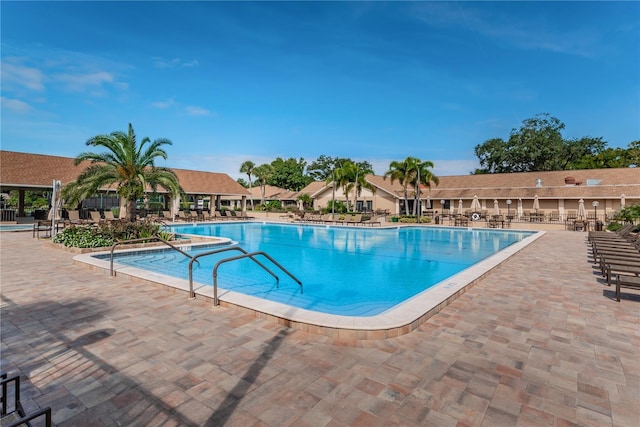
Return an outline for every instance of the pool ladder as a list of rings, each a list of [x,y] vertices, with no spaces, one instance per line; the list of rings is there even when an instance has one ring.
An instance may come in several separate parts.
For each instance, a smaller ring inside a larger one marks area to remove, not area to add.
[[[133,239],[116,242],[111,248],[110,253],[110,276],[114,277],[114,256],[113,258],[115,248],[121,244],[130,243],[139,243],[153,241],[158,241],[166,245],[172,249],[184,255],[189,258],[193,258],[192,256],[165,240],[157,236],[153,236],[153,237]]]
[[[110,256],[110,275],[114,277],[114,251],[116,247],[122,244],[129,243],[156,241],[160,242],[190,259],[189,266],[189,299],[195,299],[195,293],[193,289],[193,265],[195,261],[199,263],[198,258],[228,251],[238,251],[243,254],[219,260],[215,265],[213,269],[213,277],[214,305],[219,305],[217,286],[217,271],[220,265],[227,262],[248,258],[256,263],[276,279],[278,287],[280,278],[256,258],[256,256],[263,256],[273,263],[296,282],[299,284],[301,293],[303,293],[303,289],[302,282],[298,279],[268,254],[262,251],[258,251],[249,253],[243,248],[236,246],[222,248],[195,255],[195,256],[190,255],[176,246],[159,237],[155,236],[154,237],[134,239],[117,242],[111,247]]]
[[[218,269],[221,264],[237,260],[248,258],[253,261],[275,278],[278,286],[280,278],[256,258],[256,256],[261,256],[265,257],[296,282],[299,284],[301,294],[303,290],[302,282],[264,251],[248,252],[242,248],[237,246],[233,246],[214,250],[196,255],[191,257],[189,265],[189,298],[194,300],[195,294],[193,287],[193,263],[198,262],[198,258],[228,251],[238,251],[242,254],[220,260],[215,265],[213,269],[213,281],[214,305],[220,305],[218,297],[217,286],[217,273]]]

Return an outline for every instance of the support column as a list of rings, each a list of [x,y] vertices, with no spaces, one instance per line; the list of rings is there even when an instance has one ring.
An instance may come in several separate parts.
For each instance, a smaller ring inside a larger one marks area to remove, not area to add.
[[[17,216],[20,217],[24,217],[25,215],[25,190],[21,189],[19,190],[18,191],[18,211]]]

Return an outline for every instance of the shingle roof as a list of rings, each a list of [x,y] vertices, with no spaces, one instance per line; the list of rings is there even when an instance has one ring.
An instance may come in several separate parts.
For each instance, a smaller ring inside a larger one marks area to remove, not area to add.
[[[551,198],[577,199],[582,198],[619,198],[623,194],[630,198],[640,198],[640,169],[634,168],[618,168],[614,169],[602,169],[496,174],[451,176],[439,177],[440,181],[438,186],[434,186],[429,190],[424,188],[424,194],[436,199],[465,198],[472,198],[476,195],[480,198],[533,198],[536,194],[540,199]],[[575,184],[567,184],[566,178],[572,178]]]
[[[75,166],[73,158],[26,153],[7,151],[0,151],[0,183],[3,189],[18,188],[51,188],[54,179],[59,180],[64,184],[75,180],[79,174],[89,163],[85,163]],[[241,196],[250,194],[247,190],[227,175],[222,173],[196,171],[172,168],[176,174],[182,187],[187,194],[220,195],[236,195]]]
[[[602,169],[499,174],[444,176],[439,177],[439,185],[432,184],[430,189],[422,186],[421,190],[422,198],[443,199],[471,199],[476,195],[481,199],[516,199],[521,198],[532,199],[537,195],[539,199],[578,199],[582,198],[599,199],[619,199],[623,193],[628,199],[640,199],[640,169],[632,168],[621,168],[619,169]],[[377,188],[378,192],[382,191],[399,198],[404,198],[404,191],[399,181],[392,182],[378,175],[367,175],[366,180]],[[314,194],[320,193],[327,187],[324,182],[314,182]],[[567,185],[564,178],[573,178],[575,184]],[[415,196],[411,185],[408,189],[409,198]],[[539,179],[542,185],[537,186]]]

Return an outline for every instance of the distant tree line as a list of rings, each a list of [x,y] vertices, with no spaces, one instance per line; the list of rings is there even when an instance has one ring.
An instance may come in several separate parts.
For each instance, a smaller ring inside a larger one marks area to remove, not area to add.
[[[322,155],[308,165],[302,158],[298,159],[290,158],[286,160],[278,158],[269,164],[256,165],[248,160],[241,165],[240,172],[247,174],[248,181],[241,178],[236,181],[249,189],[259,185],[261,189],[261,204],[265,204],[265,190],[267,185],[278,187],[291,191],[299,191],[310,183],[316,181],[324,182],[333,188],[333,196],[330,204],[336,207],[338,203],[335,199],[335,190],[341,188],[346,198],[344,209],[349,210],[355,207],[363,189],[368,189],[375,193],[375,187],[365,180],[366,175],[375,174],[369,161],[356,162],[349,158],[333,157]],[[409,187],[416,188],[418,183],[430,187],[432,183],[437,185],[440,181],[432,172],[433,162],[412,157],[408,157],[402,161],[392,161],[384,175],[384,179],[389,178],[392,183],[398,181],[404,189],[405,211],[409,211]],[[418,198],[418,193],[414,192],[414,214],[417,214]],[[306,195],[301,195],[300,200],[306,204],[310,204],[312,200]],[[340,204],[339,211],[343,208]]]
[[[561,132],[565,127],[564,123],[546,113],[524,120],[520,129],[512,129],[509,139],[505,141],[500,138],[492,138],[476,146],[474,150],[482,168],[474,170],[473,174],[524,172],[606,168],[621,168],[640,165],[640,141],[634,141],[629,144],[628,149],[616,148],[607,148],[607,144],[602,137],[583,137],[579,139],[563,139]]]
[[[513,128],[507,142],[501,138],[493,138],[475,146],[474,152],[478,159],[481,167],[470,173],[478,174],[609,168],[622,168],[640,165],[640,141],[632,141],[627,148],[608,148],[602,137],[584,137],[577,139],[564,139],[561,132],[566,126],[559,120],[545,112],[523,121],[519,129]],[[239,183],[248,188],[255,186],[261,186],[263,200],[266,184],[292,191],[299,191],[313,181],[336,182],[336,187],[341,187],[345,190],[356,188],[358,192],[365,186],[364,175],[374,173],[372,166],[368,161],[357,162],[349,158],[333,157],[321,155],[309,164],[302,158],[276,159],[270,163],[256,166],[252,161],[245,161],[239,171],[246,174],[248,179],[238,179]],[[422,169],[420,177],[424,185],[433,182],[437,185],[437,179],[428,168],[434,168],[432,162],[410,157],[402,161],[393,161],[384,176],[400,182],[407,193],[409,185],[415,185],[418,164]],[[409,199],[405,194],[405,202]]]

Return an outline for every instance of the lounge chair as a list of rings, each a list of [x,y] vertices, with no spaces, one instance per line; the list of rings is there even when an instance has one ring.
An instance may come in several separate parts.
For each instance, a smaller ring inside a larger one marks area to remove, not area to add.
[[[214,220],[223,220],[227,219],[225,215],[224,217],[221,212],[217,210],[215,210],[214,209],[213,214],[210,218]]]
[[[67,224],[70,225],[76,225],[81,224],[85,221],[80,218],[80,214],[78,210],[69,210],[67,213],[68,217],[67,220]]]
[[[336,221],[335,218],[334,214],[322,214],[320,218],[320,222],[329,223],[333,223]]]
[[[193,219],[191,215],[191,213],[187,214],[183,211],[178,211],[177,215],[177,219],[187,222],[189,222],[193,221]]]
[[[96,224],[104,221],[102,217],[101,216],[100,212],[96,211],[90,211],[89,213],[91,218],[89,222],[96,223]]]
[[[103,212],[104,218],[107,221],[112,221],[117,220],[114,215],[112,211],[108,210]]]
[[[636,289],[640,289],[640,277],[636,276],[620,274],[616,274],[616,298],[617,302],[620,302],[621,287]]]
[[[362,214],[351,214],[353,215],[349,215],[346,220],[347,225],[351,224],[356,225],[360,224],[362,221]]]

